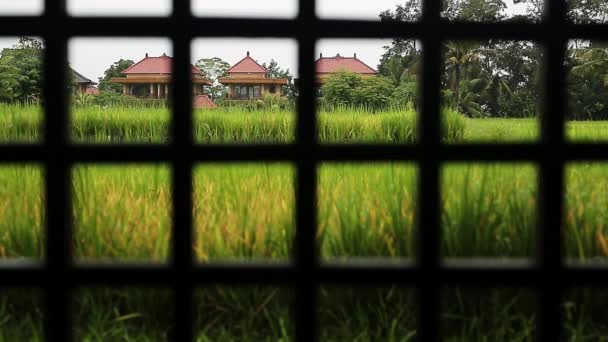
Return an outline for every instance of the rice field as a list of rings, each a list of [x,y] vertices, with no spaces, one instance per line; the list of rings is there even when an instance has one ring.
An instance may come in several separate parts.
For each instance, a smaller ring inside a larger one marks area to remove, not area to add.
[[[296,178],[294,166],[286,163],[252,163],[224,164],[197,164],[192,175],[193,193],[194,253],[197,262],[289,262],[294,248]],[[325,163],[318,166],[317,191],[317,240],[323,262],[365,259],[394,261],[413,258],[416,252],[417,219],[418,169],[415,163]],[[76,164],[72,170],[73,255],[76,262],[117,262],[166,263],[170,257],[171,217],[171,169],[168,165],[146,164],[112,165]],[[525,163],[447,163],[440,170],[441,249],[443,258],[531,258],[535,252],[538,178],[536,165]],[[197,341],[292,341],[294,328],[289,307],[292,295],[288,289],[219,287],[197,291]],[[396,288],[374,289],[339,289],[327,287],[320,291],[319,331],[323,341],[413,341],[418,337],[415,325],[415,292]],[[164,341],[172,334],[170,310],[162,309],[170,298],[170,293],[131,289],[83,289],[75,292],[76,336],[83,341],[125,340],[138,341]],[[534,308],[530,307],[532,293],[510,289],[484,293],[478,297],[466,289],[446,289],[441,330],[445,341],[532,341],[534,334]],[[42,261],[44,254],[44,168],[34,164],[0,164],[0,260]],[[608,260],[608,163],[575,163],[567,166],[563,236],[568,260],[600,263]],[[169,112],[162,109],[79,108],[74,110],[70,130],[72,141],[80,143],[167,143]],[[219,110],[195,112],[195,141],[202,143],[292,143],[294,134],[294,115],[285,111],[269,113]],[[320,143],[416,143],[416,115],[409,111],[373,113],[356,112],[318,113]],[[446,143],[522,141],[531,142],[538,138],[538,126],[533,119],[466,119],[452,112],[442,124],[442,140]],[[564,299],[565,333],[571,341],[600,340],[608,334],[608,324],[595,307],[608,304],[607,294],[596,294],[596,301],[583,289]],[[24,310],[10,290],[0,289],[0,341],[42,340],[41,305],[29,302]],[[0,142],[41,142],[38,126],[42,114],[34,107],[0,106]],[[599,141],[608,136],[608,123],[568,122],[567,135],[574,141]]]
[[[72,107],[69,131],[71,140],[76,143],[151,143],[160,144],[169,142],[170,111],[166,108],[123,107],[110,106]],[[295,112],[286,110],[266,111],[251,111],[234,107],[211,110],[199,109],[193,112],[193,141],[203,144],[220,144],[243,143],[250,144],[293,143],[295,139]],[[417,141],[417,115],[413,109],[405,108],[373,112],[352,108],[336,111],[321,111],[318,115],[318,142],[330,144],[359,143],[411,144]],[[465,118],[450,110],[445,109],[442,119],[442,142],[449,143],[535,142],[540,134],[540,125],[537,119],[477,119]],[[0,143],[28,143],[43,141],[40,125],[44,121],[41,107],[0,104]],[[608,140],[608,121],[568,121],[565,128],[567,139],[576,142],[599,142]]]

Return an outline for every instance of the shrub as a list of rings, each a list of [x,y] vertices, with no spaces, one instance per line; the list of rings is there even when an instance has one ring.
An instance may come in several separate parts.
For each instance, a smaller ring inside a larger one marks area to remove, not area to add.
[[[322,91],[324,95],[325,100],[328,105],[337,106],[349,106],[357,104],[357,97],[356,90],[360,85],[362,81],[361,77],[356,73],[344,71],[340,71],[330,76],[322,87]]]
[[[391,100],[391,94],[394,90],[394,88],[386,78],[382,77],[375,77],[362,80],[359,86],[354,91],[356,98],[356,103],[373,111],[383,109],[385,109],[390,106]]]
[[[392,95],[392,101],[393,105],[398,106],[404,107],[412,104],[414,108],[418,109],[419,105],[419,99],[417,86],[416,82],[404,82],[393,90]]]

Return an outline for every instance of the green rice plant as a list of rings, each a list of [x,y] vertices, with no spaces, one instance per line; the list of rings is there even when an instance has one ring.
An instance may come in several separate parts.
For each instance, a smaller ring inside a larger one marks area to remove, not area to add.
[[[230,144],[239,143],[293,143],[295,134],[295,114],[287,111],[252,111],[231,107],[226,109],[200,110],[196,110],[194,114],[195,125],[195,141],[199,143]]]
[[[90,165],[82,164],[74,167],[72,172],[73,184],[72,212],[74,220],[73,249],[75,258],[79,261],[149,261],[157,262],[166,260],[168,255],[170,230],[171,200],[170,175],[168,167],[163,165],[130,165],[126,166],[110,165]]]
[[[170,111],[166,108],[126,107],[111,106],[109,107],[93,106],[74,107],[72,111],[70,130],[74,142],[87,144],[92,143],[167,143],[169,135]]]
[[[0,260],[5,258],[18,259],[25,258],[42,259],[45,251],[44,217],[45,213],[44,185],[42,177],[42,170],[39,166],[30,164],[0,164]]]
[[[414,217],[416,210],[416,169],[412,164],[396,163],[368,163],[364,164],[344,163],[326,163],[319,167],[317,200],[319,209],[317,237],[323,259],[355,257],[411,257],[414,253]]]
[[[478,342],[502,341],[525,342],[535,341],[536,298],[533,292],[527,289],[513,288],[445,288],[443,291],[441,321],[441,331],[442,341],[451,342],[463,341]]]
[[[351,341],[356,342],[378,341],[397,342],[404,342],[415,341],[417,336],[416,315],[416,302],[413,290],[400,288],[395,286],[383,288],[348,288],[323,286],[319,292],[319,308],[318,321],[321,341],[326,342]]]
[[[584,142],[588,143],[595,142],[605,142],[608,138],[608,121],[568,121],[566,124],[566,134],[569,141],[576,142]]]
[[[566,256],[574,260],[585,262],[606,262],[608,255],[608,195],[608,163],[597,163],[583,162],[568,164],[565,171],[565,230],[564,235]]]
[[[258,286],[245,287],[215,286],[197,290],[195,297],[196,327],[195,335],[197,342],[229,342],[233,341],[252,342],[286,342],[294,340],[294,327],[290,313],[290,305],[293,300],[293,294],[291,290],[282,288],[273,288]]]
[[[511,118],[507,119],[491,118],[482,118],[478,119],[466,118],[466,127],[465,134],[462,140],[466,142],[483,143],[532,143],[538,140],[540,136],[540,123],[538,119],[519,119]]]
[[[467,164],[451,163],[444,166],[441,174],[442,224],[442,251],[445,257],[531,257],[534,251],[536,216],[537,176],[535,167],[528,164]]]
[[[293,166],[285,164],[211,164],[198,166],[194,173],[194,205],[193,212],[195,231],[195,253],[199,261],[205,262],[230,259],[246,260],[263,259],[267,261],[284,261],[289,257],[295,232],[294,208],[295,204],[295,183]]]
[[[173,325],[173,301],[170,291],[164,289],[130,288],[79,288],[74,294],[72,307],[73,315],[73,334],[76,341],[124,341],[143,342],[170,341]]]
[[[360,109],[346,109],[343,111],[321,111],[318,116],[319,128],[319,141],[322,143],[330,143],[335,144],[346,143],[415,143],[417,134],[416,118],[417,114],[413,111],[393,111],[373,112]]]
[[[44,341],[43,323],[44,321],[43,298],[42,293],[39,289],[25,288],[0,288],[0,342],[28,341],[35,342],[39,342]]]
[[[589,342],[594,341],[604,342],[608,341],[608,317],[606,314],[606,308],[608,305],[608,291],[604,288],[584,288],[579,287],[566,291],[562,304],[563,316],[563,331],[564,336],[563,341],[574,342]]]
[[[42,108],[38,106],[15,104],[10,104],[0,103],[0,143],[39,143],[42,139],[41,128],[43,115]]]
[[[441,127],[441,141],[444,143],[458,143],[463,142],[465,137],[467,125],[467,121],[463,115],[453,110],[448,108],[444,108],[442,117],[440,121]]]

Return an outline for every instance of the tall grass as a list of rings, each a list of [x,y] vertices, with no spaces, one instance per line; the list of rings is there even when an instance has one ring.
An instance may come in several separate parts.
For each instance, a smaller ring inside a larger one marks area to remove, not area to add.
[[[416,124],[417,116],[415,112],[411,110],[394,110],[378,112],[372,112],[361,109],[353,108],[345,108],[341,110],[329,111],[321,111],[318,115],[319,131],[318,140],[323,143],[330,143],[334,144],[345,143],[415,143],[417,134]]]
[[[416,168],[411,164],[394,163],[362,164],[321,164],[319,171],[319,186],[318,190],[319,222],[317,234],[323,259],[362,257],[411,257],[414,253],[414,217],[416,210]]]
[[[153,108],[142,106],[121,107],[117,106],[74,106],[72,110],[69,130],[72,141],[78,143],[166,143],[170,140],[169,132],[171,116],[168,108]],[[194,138],[197,143],[206,144],[225,144],[244,143],[248,144],[291,143],[295,140],[296,116],[294,112],[283,110],[249,110],[236,107],[194,110]],[[392,143],[407,144],[417,142],[417,115],[412,109],[393,109],[377,112],[368,111],[364,109],[344,108],[344,111],[321,111],[318,115],[318,142],[335,144],[348,143]],[[39,141],[41,133],[41,108],[34,106],[21,106],[0,104],[0,113],[4,112],[8,115],[0,115],[0,142],[30,142]],[[442,140],[452,142],[457,142],[464,137],[464,117],[454,112],[449,112],[448,119],[442,126]]]
[[[320,340],[326,342],[354,341],[358,342],[369,341],[407,342],[416,341],[417,336],[416,317],[416,303],[415,292],[410,289],[405,289],[394,286],[379,288],[367,288],[337,287],[323,286],[319,292],[319,300],[318,321],[320,333]]]
[[[562,331],[564,335],[564,341],[602,341],[606,341],[608,336],[608,315],[606,315],[606,308],[608,305],[608,292],[605,288],[593,288],[578,287],[567,290],[564,294],[564,299],[562,305],[564,325]]]
[[[8,104],[0,103],[0,144],[7,143],[39,143],[42,139],[41,128],[43,115],[42,108],[38,106],[15,104]]]
[[[105,166],[80,164],[74,167],[72,174],[73,180],[73,200],[72,211],[74,219],[74,230],[73,245],[75,258],[80,261],[164,261],[168,256],[170,229],[171,201],[170,178],[169,170],[166,166],[158,165],[145,166],[139,165],[120,166],[114,165]]]
[[[448,287],[443,290],[441,321],[441,331],[442,341],[451,342],[469,341],[473,342],[498,341],[529,342],[535,341],[536,311],[536,299],[534,294],[531,290],[518,288],[466,288]]]
[[[33,342],[41,342],[45,340],[43,330],[44,308],[43,302],[44,298],[41,290],[30,288],[0,288],[0,342],[28,341]]]
[[[535,168],[528,164],[457,164],[445,165],[442,171],[442,215],[441,219],[443,238],[442,250],[445,256],[454,257],[531,257],[534,252],[536,217],[537,176]]]
[[[608,121],[569,121],[566,125],[567,138],[573,142],[605,142],[608,138]]]
[[[204,262],[223,260],[244,260],[265,259],[265,261],[286,261],[290,254],[292,242],[295,232],[295,183],[293,166],[283,164],[213,164],[198,166],[194,174],[194,204],[193,213],[196,239],[194,248],[198,260]]]
[[[170,111],[166,108],[122,107],[114,106],[110,107],[90,106],[88,107],[75,107],[72,111],[70,129],[72,140],[78,143],[167,143],[169,135]]]
[[[492,143],[496,142],[507,143],[532,143],[538,140],[540,136],[540,123],[538,119],[477,119],[465,118],[466,126],[465,134],[461,141],[476,143]]]
[[[75,291],[72,300],[73,321],[72,332],[76,341],[131,341],[142,342],[171,341],[170,337],[173,332],[173,302],[171,293],[168,289],[140,288],[117,288],[101,287],[99,288],[80,288]]]
[[[251,342],[286,342],[294,340],[294,324],[290,310],[290,305],[293,300],[293,290],[285,288],[279,288],[256,286],[243,287],[225,286],[214,286],[197,290],[195,295],[196,319],[195,334],[197,342],[234,341]]]
[[[566,255],[571,259],[584,262],[606,262],[608,255],[608,163],[574,163],[567,166],[565,174],[566,183],[565,202],[565,241]]]
[[[44,187],[42,171],[40,167],[32,164],[19,165],[15,164],[0,164],[0,258],[29,258],[40,259],[44,256],[45,245],[44,222],[45,210]]]

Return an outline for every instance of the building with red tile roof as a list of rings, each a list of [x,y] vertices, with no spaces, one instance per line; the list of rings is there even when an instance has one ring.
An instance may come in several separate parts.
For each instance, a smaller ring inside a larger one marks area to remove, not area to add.
[[[319,58],[315,62],[316,78],[317,84],[322,84],[326,78],[339,71],[345,71],[357,73],[363,78],[368,78],[376,76],[379,73],[374,69],[359,59],[358,59],[355,52],[354,57],[344,57],[338,54],[334,57],[325,57],[321,54]]]
[[[132,95],[142,97],[161,99],[167,99],[169,96],[169,85],[172,81],[172,58],[164,54],[158,57],[151,57],[146,54],[145,58],[121,72],[126,77],[112,78],[111,82],[123,85],[123,93],[126,95]],[[199,69],[191,65],[193,88],[193,95],[199,95],[204,94],[204,86],[211,86],[212,82],[203,77]]]
[[[233,99],[259,99],[268,94],[278,96],[283,96],[283,91],[282,87],[288,84],[288,79],[283,79],[271,78],[268,74],[268,70],[253,59],[248,51],[246,57],[227,70],[227,77],[220,78],[218,82],[228,87],[228,98]]]

